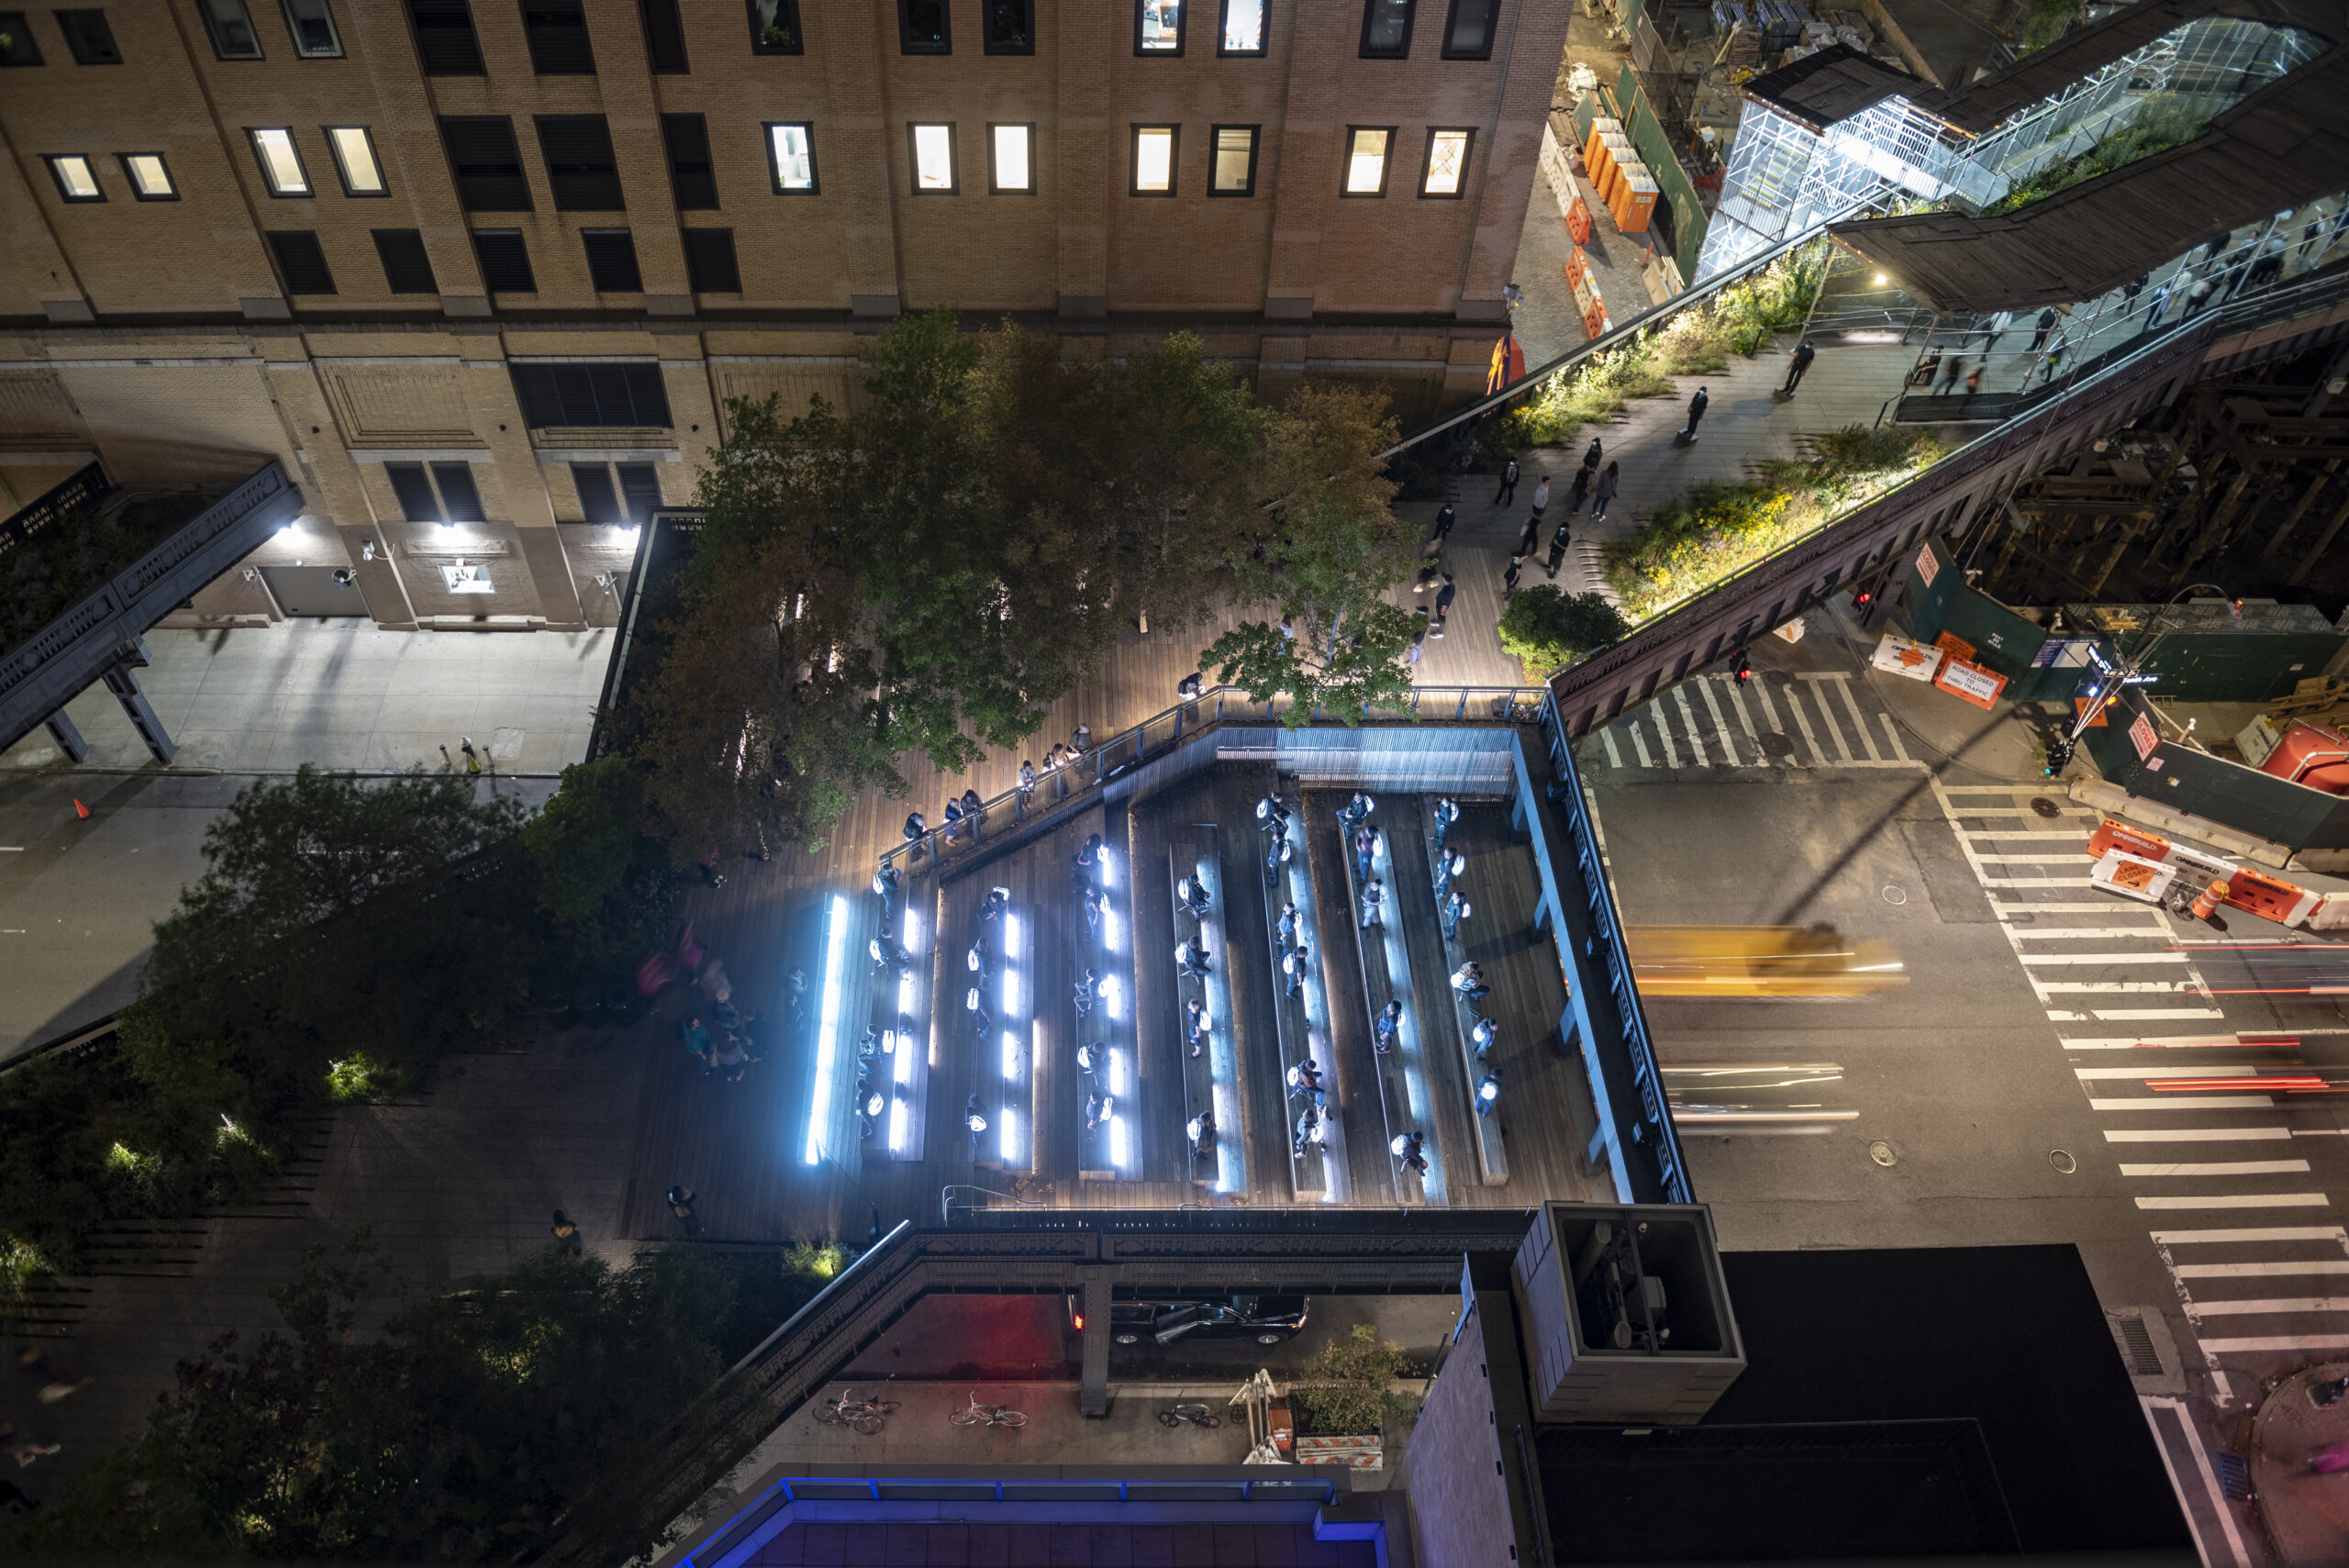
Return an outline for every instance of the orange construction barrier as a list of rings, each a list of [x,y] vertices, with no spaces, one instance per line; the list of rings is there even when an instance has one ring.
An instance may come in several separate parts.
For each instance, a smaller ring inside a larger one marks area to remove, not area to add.
[[[1571,237],[1576,245],[1587,244],[1591,236],[1593,221],[1589,209],[1582,197],[1577,194],[1569,208],[1566,218]]]
[[[2253,869],[2242,868],[2231,873],[2224,883],[2213,883],[2213,888],[2225,887],[2223,901],[2231,906],[2288,927],[2303,925],[2325,901],[2321,895]]]
[[[1607,328],[1608,317],[1603,301],[1595,299],[1584,316],[1584,323],[1587,336],[1595,339],[1603,335]]]
[[[2166,839],[2107,817],[2090,835],[2088,849],[2090,855],[2099,859],[2114,850],[2156,862],[2168,862],[2173,846]]]

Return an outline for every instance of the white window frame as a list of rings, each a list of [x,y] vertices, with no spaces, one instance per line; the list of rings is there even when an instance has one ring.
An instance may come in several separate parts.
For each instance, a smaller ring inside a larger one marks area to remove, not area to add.
[[[373,146],[370,128],[362,124],[321,127],[345,195],[356,198],[387,197],[390,193],[379,155]],[[373,181],[373,188],[362,188],[353,175],[351,141],[354,139],[358,154],[363,156]]]
[[[1262,139],[1262,127],[1258,125],[1219,125],[1211,127],[1209,183],[1208,194],[1211,198],[1246,198],[1254,195],[1258,157]],[[1241,130],[1248,135],[1247,166],[1243,183],[1237,187],[1226,187],[1221,183],[1224,133]]]
[[[1474,152],[1475,128],[1451,127],[1430,127],[1418,194],[1423,199],[1453,200],[1464,199]],[[1459,152],[1452,175],[1453,183],[1450,189],[1436,189],[1433,184],[1437,172],[1437,148],[1446,139],[1457,139]]]
[[[1346,198],[1382,198],[1386,194],[1388,175],[1393,161],[1393,149],[1396,128],[1377,126],[1348,126],[1340,195]],[[1364,183],[1365,167],[1375,167],[1375,183]],[[1364,151],[1364,138],[1377,138],[1375,153]]]
[[[1034,122],[989,122],[987,127],[989,190],[992,195],[1037,195],[1038,186],[1036,161],[1036,126]],[[1003,179],[1008,139],[1016,146],[1021,183],[1008,183]]]
[[[43,155],[62,200],[72,203],[103,203],[106,198],[96,175],[95,163],[87,156],[80,154]],[[79,189],[69,176],[69,168],[77,171],[86,190]]]
[[[495,591],[486,562],[470,562],[460,561],[443,563],[440,568],[446,591],[455,595],[494,595]]]
[[[915,195],[948,195],[959,194],[959,161],[955,122],[908,122],[908,149],[911,188]],[[926,161],[933,173],[941,168],[938,159],[942,152],[944,183],[924,183]]]
[[[771,172],[771,186],[775,194],[785,195],[814,195],[819,193],[820,178],[814,144],[812,122],[800,121],[766,122],[764,128]],[[796,131],[802,143],[799,158],[804,161],[806,178],[803,183],[791,183],[786,173],[786,152],[784,146],[785,131]]]
[[[1262,58],[1268,52],[1270,0],[1221,0],[1218,20],[1218,56],[1225,58]],[[1252,48],[1236,48],[1232,46],[1230,26],[1234,6],[1252,5],[1256,11],[1256,45]]]
[[[117,155],[135,199],[141,201],[175,201],[181,198],[170,172],[165,156],[161,152],[129,152]],[[150,190],[140,171],[140,164],[151,161],[153,174],[161,182],[160,190]]]
[[[1171,198],[1176,195],[1179,180],[1179,125],[1163,123],[1151,124],[1137,123],[1132,126],[1130,145],[1130,171],[1129,194],[1135,197]],[[1152,187],[1144,184],[1144,143],[1146,139],[1163,138],[1165,149],[1163,186]]]
[[[309,179],[291,127],[246,128],[265,186],[272,197],[290,199],[307,198],[316,195],[315,185]],[[289,185],[283,180],[283,171],[272,157],[270,138],[282,139],[285,160],[291,163],[294,179],[299,183]]]

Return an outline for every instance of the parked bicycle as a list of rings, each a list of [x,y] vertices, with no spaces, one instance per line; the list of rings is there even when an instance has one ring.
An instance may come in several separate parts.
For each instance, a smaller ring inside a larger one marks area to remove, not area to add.
[[[1218,1429],[1222,1423],[1221,1418],[1204,1404],[1177,1404],[1158,1413],[1157,1419],[1161,1427],[1172,1429],[1179,1426],[1187,1425],[1210,1429]]]
[[[1004,1406],[980,1404],[974,1390],[967,1407],[950,1412],[948,1418],[951,1424],[958,1427],[999,1426],[1013,1428],[1024,1427],[1028,1420],[1027,1415]]]
[[[814,1413],[819,1423],[850,1427],[863,1435],[874,1435],[883,1429],[885,1417],[900,1408],[899,1402],[888,1400],[852,1400],[852,1390],[845,1390],[837,1399],[819,1401]]]

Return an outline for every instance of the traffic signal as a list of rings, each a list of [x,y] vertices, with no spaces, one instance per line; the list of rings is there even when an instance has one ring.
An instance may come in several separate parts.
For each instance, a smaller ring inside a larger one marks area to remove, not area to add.
[[[2070,736],[2059,736],[2048,744],[2044,775],[2051,778],[2060,775],[2073,757],[2076,742]]]
[[[1742,651],[1737,657],[1732,671],[1734,681],[1741,685],[1751,682],[1753,673],[1748,656]]]
[[[1874,594],[1865,590],[1860,590],[1854,594],[1854,605],[1857,609],[1863,612],[1866,611],[1873,603]]]

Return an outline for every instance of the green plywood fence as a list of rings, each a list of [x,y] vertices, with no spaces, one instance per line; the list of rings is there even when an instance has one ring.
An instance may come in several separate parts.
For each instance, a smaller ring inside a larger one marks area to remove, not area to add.
[[[2163,732],[2140,692],[2124,691],[2106,727],[2086,730],[2083,742],[2104,778],[2134,795],[2168,808],[2202,817],[2295,850],[2349,848],[2349,800],[2160,739],[2143,758],[2131,729],[2142,718],[2157,737]]]
[[[1684,280],[1693,279],[1709,220],[1629,62],[1622,67],[1615,90],[1619,112],[1628,135],[1670,206],[1676,247],[1675,256]]]

